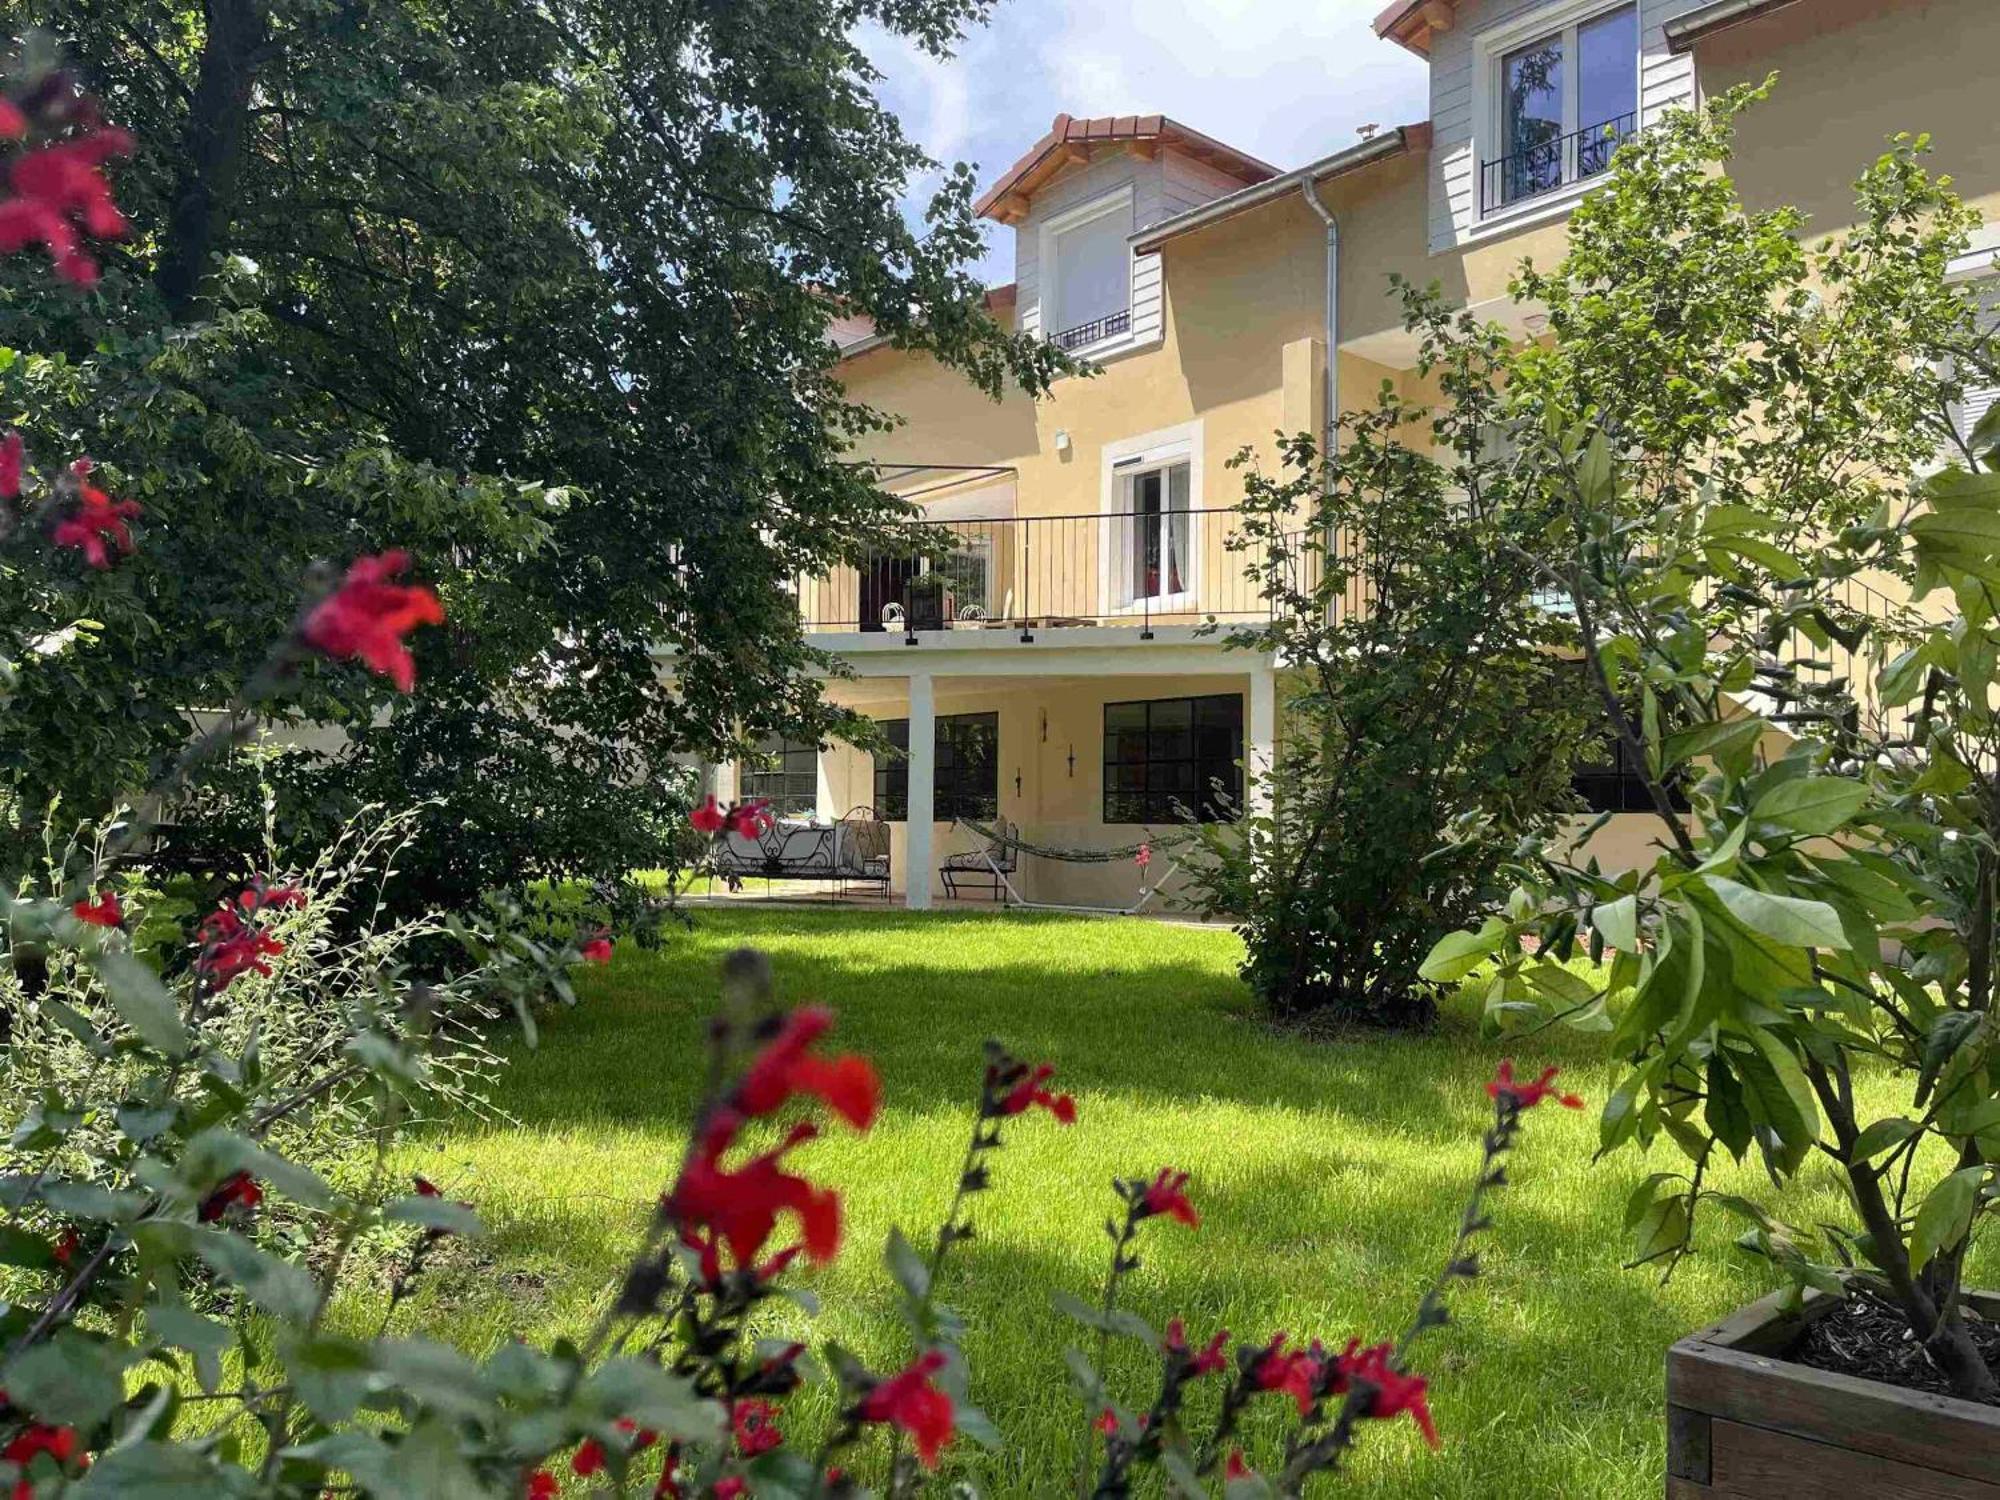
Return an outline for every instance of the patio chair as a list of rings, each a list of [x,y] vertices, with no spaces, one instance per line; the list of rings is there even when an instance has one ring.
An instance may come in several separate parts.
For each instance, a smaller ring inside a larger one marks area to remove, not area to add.
[[[843,896],[849,883],[876,886],[878,895],[887,898],[891,876],[890,829],[872,807],[856,806],[839,821],[841,889]]]
[[[985,841],[980,848],[953,853],[945,858],[938,869],[949,899],[959,899],[962,884],[990,891],[992,899],[1004,905],[1010,900],[1006,877],[1016,873],[1018,852],[1013,842],[1018,831],[1003,817],[994,822],[995,839]]]

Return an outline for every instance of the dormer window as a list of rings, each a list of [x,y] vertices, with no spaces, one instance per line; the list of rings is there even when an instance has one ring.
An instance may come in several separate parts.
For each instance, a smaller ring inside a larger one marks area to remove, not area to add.
[[[1129,188],[1101,197],[1048,221],[1042,228],[1043,326],[1049,339],[1063,349],[1081,349],[1130,332],[1131,322],[1132,260],[1128,244],[1133,231],[1133,199]]]
[[[1619,143],[1638,129],[1639,44],[1637,6],[1629,3],[1610,7],[1578,7],[1576,18],[1517,46],[1492,45],[1488,53],[1495,110],[1490,129],[1498,151],[1480,153],[1480,199],[1482,215],[1586,180],[1606,170]]]

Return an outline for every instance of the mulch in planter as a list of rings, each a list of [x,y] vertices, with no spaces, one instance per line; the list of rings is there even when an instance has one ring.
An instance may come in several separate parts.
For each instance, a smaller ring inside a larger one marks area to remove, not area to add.
[[[1954,1395],[1948,1380],[1931,1363],[1910,1332],[1901,1312],[1872,1293],[1856,1290],[1829,1314],[1815,1319],[1788,1357],[1813,1368],[1929,1393]],[[1969,1315],[1967,1321],[1975,1344],[1990,1365],[2000,1369],[2000,1325]]]

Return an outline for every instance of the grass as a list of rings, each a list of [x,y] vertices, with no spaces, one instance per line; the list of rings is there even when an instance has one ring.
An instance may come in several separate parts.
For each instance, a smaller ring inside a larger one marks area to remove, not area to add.
[[[965,1316],[974,1395],[1008,1439],[996,1453],[958,1444],[947,1463],[990,1495],[1042,1496],[1065,1490],[1079,1429],[1061,1353],[1081,1332],[1049,1308],[1053,1288],[1092,1298],[1104,1274],[1110,1177],[1182,1167],[1205,1219],[1198,1233],[1160,1222],[1148,1227],[1127,1305],[1158,1324],[1179,1313],[1199,1337],[1225,1325],[1241,1337],[1393,1335],[1446,1252],[1477,1158],[1486,1080],[1503,1050],[1450,1010],[1432,1035],[1312,1042],[1275,1035],[1248,1013],[1233,935],[1213,929],[1083,919],[762,910],[700,913],[696,929],[656,956],[629,951],[583,980],[584,1005],[554,1019],[505,1076],[499,1101],[514,1119],[445,1127],[409,1146],[409,1165],[477,1203],[493,1234],[454,1251],[399,1319],[481,1352],[511,1334],[543,1339],[587,1328],[677,1154],[701,1069],[703,1027],[721,954],[746,941],[769,951],[786,1001],[825,1000],[841,1013],[835,1041],[874,1057],[885,1081],[885,1112],[867,1138],[834,1129],[796,1160],[846,1194],[849,1246],[837,1264],[801,1278],[825,1300],[810,1337],[842,1342],[879,1369],[908,1355],[878,1252],[892,1224],[924,1243],[943,1209],[967,1131],[980,1040],[996,1035],[1025,1057],[1053,1059],[1082,1116],[1069,1130],[1039,1115],[1011,1127],[993,1191],[978,1202],[981,1238],[955,1252],[941,1296]],[[1418,1346],[1446,1446],[1431,1455],[1406,1423],[1370,1433],[1356,1464],[1356,1489],[1389,1496],[1658,1496],[1663,1465],[1662,1356],[1673,1339],[1769,1289],[1768,1279],[1732,1251],[1721,1216],[1671,1283],[1620,1267],[1623,1200],[1655,1161],[1627,1154],[1593,1166],[1594,1112],[1536,1111],[1483,1249],[1488,1275],[1456,1296],[1454,1322]],[[1522,1061],[1562,1063],[1565,1083],[1600,1104],[1613,1075],[1596,1039],[1551,1033],[1523,1049]],[[1822,1171],[1778,1206],[1798,1221],[1838,1216],[1834,1179]],[[1276,1451],[1275,1405],[1253,1433],[1252,1459]],[[1137,1354],[1114,1371],[1133,1401],[1142,1400]],[[791,1420],[809,1430],[826,1417],[809,1391]],[[1726,1171],[1716,1186],[1760,1192],[1749,1171]]]

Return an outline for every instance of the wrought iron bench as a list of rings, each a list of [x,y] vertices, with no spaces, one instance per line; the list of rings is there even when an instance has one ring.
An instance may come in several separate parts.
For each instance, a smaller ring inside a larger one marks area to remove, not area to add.
[[[778,821],[754,835],[730,832],[716,844],[711,857],[712,872],[734,882],[746,877],[839,882],[843,892],[848,884],[873,885],[886,898],[890,876],[889,831],[870,808],[857,807],[836,823],[824,824]]]
[[[961,885],[971,883],[974,888],[990,891],[992,899],[1006,905],[1009,898],[1005,877],[1016,873],[1018,852],[1012,840],[1017,837],[1017,831],[1004,819],[997,819],[993,831],[1000,837],[987,840],[982,848],[957,852],[947,856],[940,865],[939,873],[949,898],[958,899]]]

